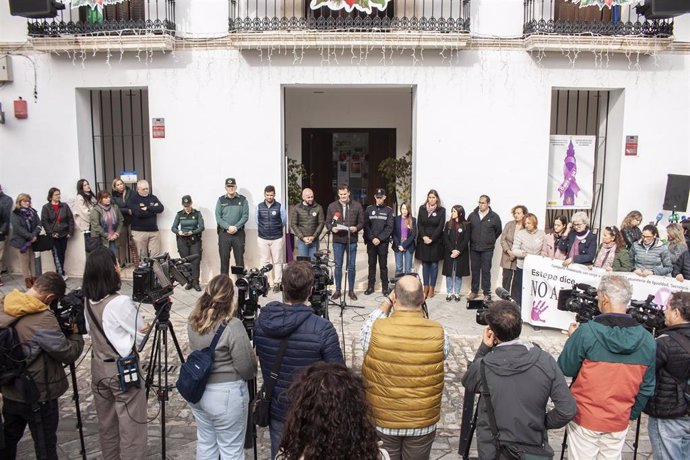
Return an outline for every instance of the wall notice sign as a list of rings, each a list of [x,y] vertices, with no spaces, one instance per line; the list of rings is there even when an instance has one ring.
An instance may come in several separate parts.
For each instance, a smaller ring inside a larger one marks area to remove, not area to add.
[[[638,148],[638,136],[626,136],[625,153],[626,156],[637,156]]]
[[[165,138],[165,123],[164,118],[152,118],[152,138]]]
[[[130,171],[121,171],[120,176],[120,178],[123,182],[128,183],[136,183],[137,181],[137,173],[134,169]]]

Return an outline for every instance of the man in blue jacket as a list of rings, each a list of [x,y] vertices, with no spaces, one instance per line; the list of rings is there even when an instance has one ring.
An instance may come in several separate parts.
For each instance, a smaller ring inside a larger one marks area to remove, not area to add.
[[[261,309],[255,328],[254,340],[261,367],[264,382],[268,381],[283,338],[288,342],[279,368],[277,379],[271,398],[271,420],[270,425],[271,447],[271,458],[275,458],[281,440],[284,422],[291,402],[287,390],[296,374],[312,363],[320,361],[344,363],[337,333],[332,324],[327,320],[314,314],[312,309],[305,304],[312,291],[314,275],[310,263],[298,260],[289,264],[283,273],[282,283],[283,289],[283,302],[271,302]]]

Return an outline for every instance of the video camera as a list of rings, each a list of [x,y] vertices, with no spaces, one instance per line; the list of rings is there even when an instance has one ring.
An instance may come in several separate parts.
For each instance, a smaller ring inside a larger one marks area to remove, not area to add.
[[[185,285],[192,282],[192,267],[191,262],[201,257],[197,254],[184,258],[173,259],[166,253],[161,256],[144,259],[141,265],[133,271],[133,293],[132,297],[134,301],[151,304],[158,310],[164,301],[170,296],[174,289],[174,281],[181,285]]]
[[[564,289],[559,291],[558,298],[558,302],[557,306],[558,310],[572,312],[576,313],[576,322],[583,323],[593,319],[593,318],[601,313],[598,307],[597,288],[587,284],[580,283],[573,285],[573,289]]]
[[[57,301],[57,300],[49,306],[55,315],[61,329],[66,336],[75,333],[83,335],[87,334],[86,323],[84,313],[84,298],[81,289],[75,289],[70,292]],[[77,328],[76,333],[72,328],[76,324]]]
[[[663,310],[659,309],[657,305],[654,301],[654,295],[649,295],[645,301],[631,300],[631,304],[627,311],[631,316],[647,330],[656,335],[665,327],[665,315]]]
[[[259,308],[258,301],[259,296],[266,296],[268,291],[268,277],[265,275],[273,269],[273,264],[267,264],[261,268],[253,268],[247,271],[242,266],[231,266],[231,273],[239,276],[235,284],[238,289],[238,313],[241,319],[247,327],[247,322],[253,321]]]
[[[306,256],[298,256],[296,260],[310,262],[314,275],[313,291],[309,299],[311,306],[315,314],[328,320],[328,305],[329,293],[328,286],[333,284],[334,280],[328,267],[328,260],[326,251],[316,251],[313,258]]]
[[[408,273],[396,274],[394,278],[390,278],[389,281],[391,291],[395,289],[396,284],[402,277],[407,276],[414,276],[421,284],[422,282],[418,273],[414,272],[410,272]],[[425,318],[429,318],[428,307],[426,303],[426,299],[425,297],[422,306],[422,310]]]

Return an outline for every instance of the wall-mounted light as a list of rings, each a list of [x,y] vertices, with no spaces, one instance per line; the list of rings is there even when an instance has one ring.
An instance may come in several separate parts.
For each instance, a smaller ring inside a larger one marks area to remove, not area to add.
[[[28,118],[28,106],[26,101],[20,97],[14,101],[14,111],[16,119],[24,119]]]

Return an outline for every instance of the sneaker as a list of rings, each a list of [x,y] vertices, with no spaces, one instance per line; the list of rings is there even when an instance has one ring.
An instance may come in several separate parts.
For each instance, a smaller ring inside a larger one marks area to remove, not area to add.
[[[64,281],[66,281],[70,278],[68,276],[63,274],[62,277]]]
[[[374,288],[371,286],[369,286],[364,292],[365,295],[370,295],[374,292]]]
[[[341,296],[341,291],[337,290],[332,294],[331,298],[332,300],[336,300],[340,298]]]
[[[453,295],[451,294],[447,294],[446,298],[446,302],[450,302],[453,298]]]
[[[280,284],[278,283],[276,283],[273,287],[273,292],[276,293],[280,292],[281,290]]]
[[[461,295],[459,294],[455,294],[454,297],[455,302],[460,302],[461,298]]]
[[[476,292],[471,292],[467,297],[468,300],[476,300],[479,296],[480,295]]]

